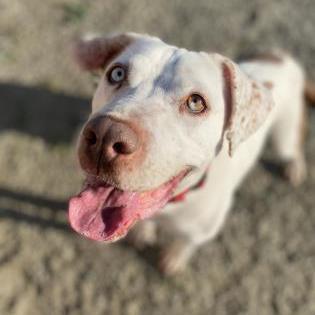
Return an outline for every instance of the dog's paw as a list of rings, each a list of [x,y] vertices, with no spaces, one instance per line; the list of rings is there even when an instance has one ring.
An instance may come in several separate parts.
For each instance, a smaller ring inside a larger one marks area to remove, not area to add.
[[[182,240],[178,240],[171,243],[163,248],[160,255],[159,265],[159,269],[163,274],[168,275],[172,275],[177,274],[183,271],[187,265],[193,252],[193,246],[190,244],[188,244]]]
[[[307,173],[306,163],[304,158],[302,157],[301,157],[288,162],[287,163],[284,170],[284,174],[285,176],[293,186],[297,186],[299,185],[306,179]]]
[[[157,243],[157,235],[156,226],[154,222],[150,221],[142,221],[137,224],[128,234],[126,238],[127,242],[136,248],[141,250],[147,246],[151,246]]]

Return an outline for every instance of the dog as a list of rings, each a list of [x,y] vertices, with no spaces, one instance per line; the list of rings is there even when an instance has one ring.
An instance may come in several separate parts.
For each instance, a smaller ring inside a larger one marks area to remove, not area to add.
[[[257,55],[237,63],[217,53],[195,52],[169,45],[155,37],[131,33],[80,40],[75,49],[76,60],[83,69],[91,71],[101,71],[101,76],[92,101],[92,111],[80,134],[78,144],[78,159],[87,179],[82,192],[71,198],[69,205],[69,218],[72,229],[90,239],[105,242],[113,242],[125,236],[138,247],[155,244],[157,240],[157,227],[169,234],[169,242],[163,246],[159,266],[165,274],[173,274],[184,269],[193,253],[199,246],[215,237],[221,228],[232,205],[234,193],[257,159],[268,136],[272,139],[276,152],[285,166],[285,175],[295,187],[306,178],[306,164],[303,150],[304,132],[304,91],[314,101],[314,86],[306,83],[304,72],[299,64],[287,53],[277,50]]]

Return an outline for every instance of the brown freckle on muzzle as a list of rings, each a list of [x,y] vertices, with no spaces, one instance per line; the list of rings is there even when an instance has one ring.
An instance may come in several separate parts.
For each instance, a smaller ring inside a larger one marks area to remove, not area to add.
[[[118,180],[117,178],[123,173],[130,172],[140,165],[144,158],[147,139],[145,132],[132,122],[121,120],[107,115],[105,116],[99,116],[92,119],[86,124],[82,131],[78,149],[78,155],[80,164],[83,170],[89,174],[106,178],[110,177],[111,181],[116,183]]]

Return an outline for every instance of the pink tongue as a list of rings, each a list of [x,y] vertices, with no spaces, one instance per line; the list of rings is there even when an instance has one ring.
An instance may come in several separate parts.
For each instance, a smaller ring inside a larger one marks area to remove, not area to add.
[[[165,184],[154,190],[143,192],[128,192],[119,190],[111,186],[100,186],[96,188],[89,187],[82,192],[77,196],[71,198],[69,205],[69,220],[72,227],[75,231],[93,240],[102,241],[114,241],[126,235],[129,229],[140,219],[144,219],[150,217],[158,210],[163,207],[172,196],[172,192],[182,178],[183,178],[183,173]]]

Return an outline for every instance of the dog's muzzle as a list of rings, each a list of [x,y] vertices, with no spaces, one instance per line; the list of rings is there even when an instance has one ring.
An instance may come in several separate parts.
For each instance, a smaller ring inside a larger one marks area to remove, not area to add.
[[[144,157],[145,138],[139,128],[130,122],[119,120],[110,116],[98,116],[90,120],[85,126],[82,131],[80,139],[78,152],[80,164],[83,170],[92,175],[100,176],[112,174],[119,171],[119,173],[134,169]]]

